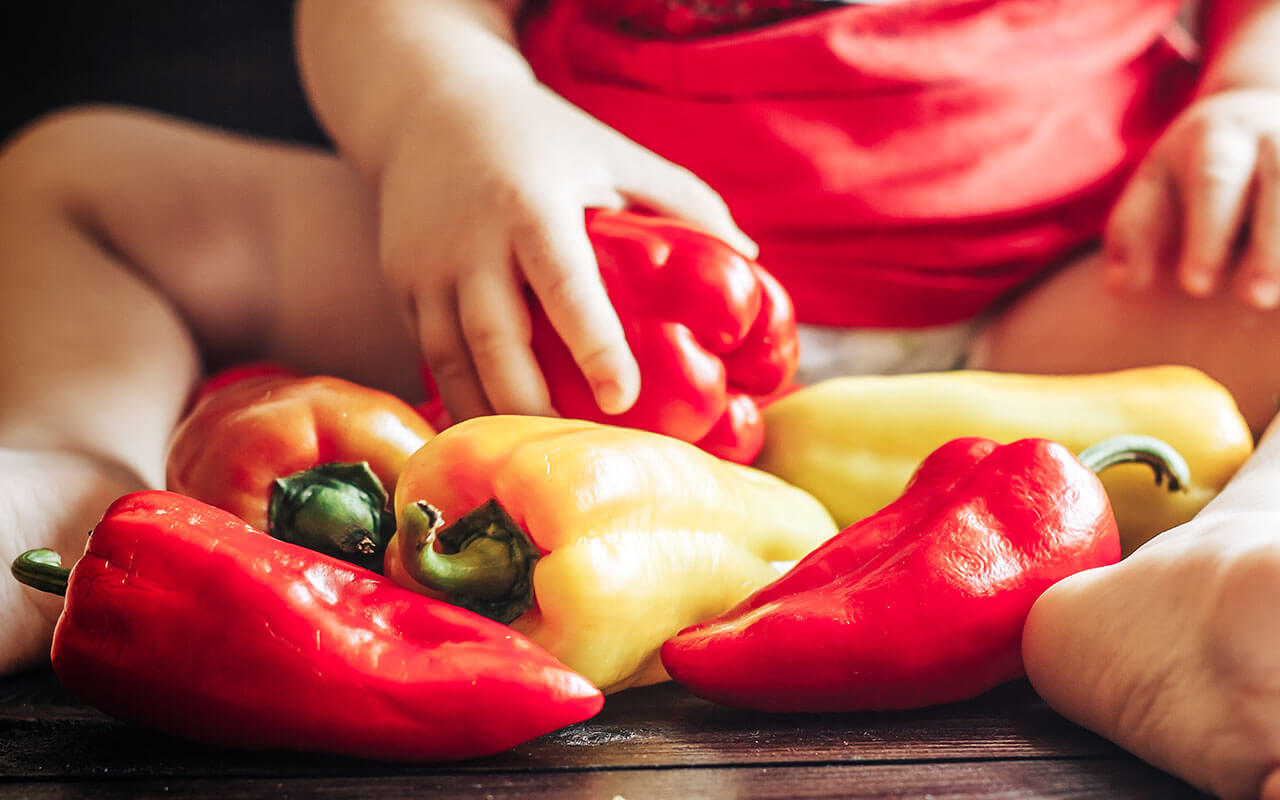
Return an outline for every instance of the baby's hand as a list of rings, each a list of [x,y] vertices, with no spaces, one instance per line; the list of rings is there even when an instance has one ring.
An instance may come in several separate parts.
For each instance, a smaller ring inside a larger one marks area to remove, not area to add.
[[[1113,288],[1138,290],[1150,287],[1161,267],[1173,266],[1177,284],[1191,296],[1208,296],[1228,282],[1243,303],[1263,310],[1280,306],[1280,91],[1265,89],[1236,89],[1201,97],[1185,109],[1150,151],[1121,196],[1108,221],[1104,242],[1108,282]]]
[[[386,280],[402,306],[451,416],[457,420],[491,412],[552,414],[547,387],[530,348],[530,317],[522,291],[530,286],[590,384],[598,405],[609,414],[625,411],[636,400],[641,376],[604,288],[584,226],[584,208],[635,205],[688,220],[729,241],[750,256],[755,246],[736,228],[721,198],[693,175],[647,151],[531,80],[432,100],[415,111],[380,179],[381,259]]]

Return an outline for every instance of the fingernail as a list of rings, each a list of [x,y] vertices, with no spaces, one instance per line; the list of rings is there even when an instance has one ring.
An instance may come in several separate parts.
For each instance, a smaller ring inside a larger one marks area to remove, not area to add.
[[[626,410],[627,406],[622,386],[614,380],[606,380],[596,384],[593,391],[598,405],[603,412],[610,415],[619,414]]]
[[[1251,283],[1248,288],[1248,294],[1253,304],[1262,309],[1272,309],[1280,305],[1280,283],[1265,279],[1260,279]]]

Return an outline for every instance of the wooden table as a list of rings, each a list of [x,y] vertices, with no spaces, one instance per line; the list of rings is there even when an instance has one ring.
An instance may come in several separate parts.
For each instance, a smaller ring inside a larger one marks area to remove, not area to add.
[[[1056,715],[1021,681],[969,702],[910,712],[813,715],[768,715],[714,706],[668,683],[611,696],[600,716],[489,758],[445,765],[396,765],[305,754],[215,749],[130,728],[72,699],[48,671],[0,680],[0,797],[43,798],[108,797],[230,798],[235,797],[446,797],[625,800],[656,798],[1070,797],[1187,798],[1203,795]]]

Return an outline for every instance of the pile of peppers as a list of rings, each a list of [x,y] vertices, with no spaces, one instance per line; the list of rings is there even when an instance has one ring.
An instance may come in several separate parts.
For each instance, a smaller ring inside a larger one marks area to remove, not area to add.
[[[534,297],[532,344],[564,419],[492,415],[437,429],[400,398],[346,381],[259,363],[208,379],[171,439],[166,490],[126,494],[108,509],[70,572],[48,551],[31,551],[12,565],[19,581],[67,596],[50,657],[65,686],[108,713],[143,726],[217,744],[319,751],[395,760],[446,760],[494,753],[598,713],[608,693],[673,678],[701,697],[768,712],[907,708],[966,699],[1022,674],[1020,632],[1033,603],[1054,581],[1105,564],[1206,503],[1252,450],[1248,430],[1226,391],[1193,369],[1164,367],[1100,376],[1001,376],[961,371],[939,375],[840,379],[793,391],[760,413],[756,397],[780,393],[794,374],[798,347],[790,300],[770,275],[717,240],[677,222],[629,212],[598,211],[586,218],[604,281],[643,373],[640,399],[627,413],[607,418]],[[1151,472],[1171,500],[1153,502]]]

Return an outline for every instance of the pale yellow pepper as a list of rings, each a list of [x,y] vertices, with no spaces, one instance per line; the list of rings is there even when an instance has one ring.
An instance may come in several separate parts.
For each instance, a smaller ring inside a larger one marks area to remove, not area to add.
[[[1171,493],[1154,483],[1150,469],[1138,464],[1110,468],[1101,475],[1116,516],[1126,554],[1156,534],[1190,519],[1224,486],[1251,453],[1254,440],[1229,391],[1198,370],[1179,366],[1160,366],[1089,375],[1048,376],[966,371],[834,378],[800,389],[766,408],[766,440],[755,465],[811,492],[828,507],[841,528],[869,515],[899,496],[915,467],[938,446],[960,436],[981,436],[1005,442],[1031,437],[1055,440],[1077,453],[1108,437],[1128,433],[1155,436],[1178,450],[1191,468],[1191,483],[1184,492]]]
[[[761,471],[720,460],[687,443],[657,434],[575,420],[487,415],[445,429],[409,459],[398,481],[394,504],[400,527],[387,555],[387,573],[401,582],[413,581],[444,593],[451,601],[511,624],[606,692],[668,679],[657,655],[662,643],[685,627],[721,613],[779,575],[772,562],[797,560],[837,531],[823,506],[807,493]]]

